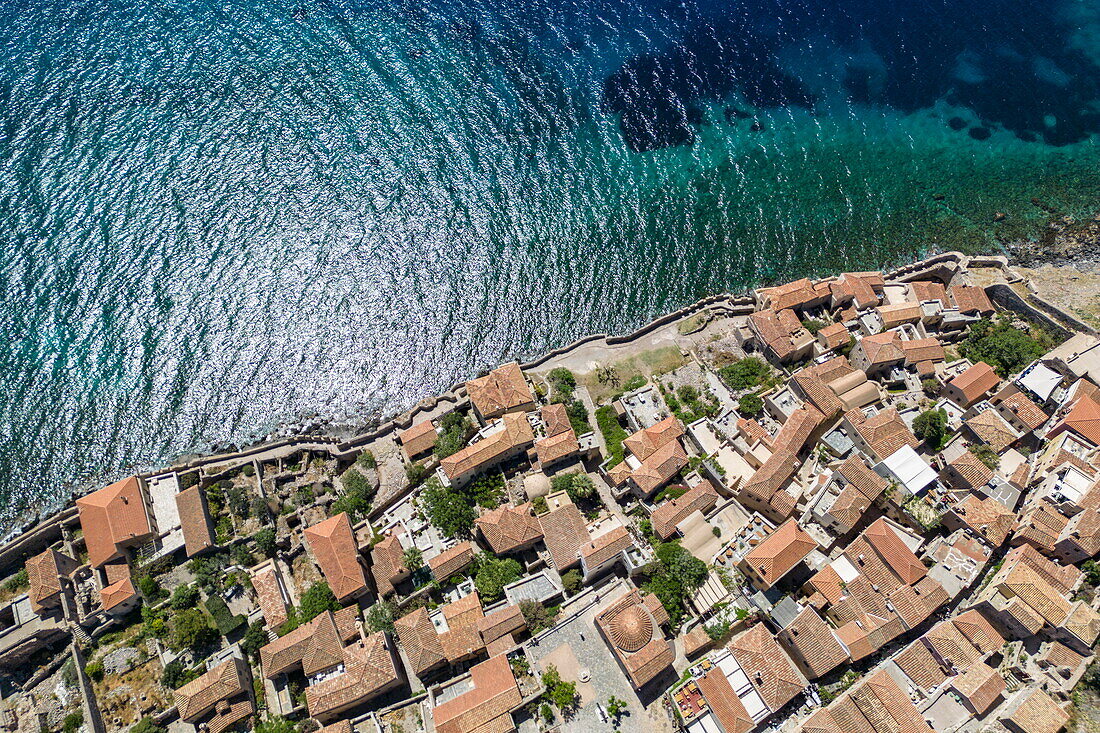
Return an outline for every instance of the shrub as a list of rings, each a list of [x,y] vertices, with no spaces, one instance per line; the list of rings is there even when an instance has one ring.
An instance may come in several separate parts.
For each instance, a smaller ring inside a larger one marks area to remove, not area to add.
[[[205,604],[207,610],[213,619],[218,632],[223,636],[227,635],[244,624],[246,620],[244,616],[239,614],[233,614],[228,607],[223,599],[219,596],[214,595],[207,598]]]
[[[173,660],[164,667],[161,680],[162,685],[169,689],[175,690],[192,681],[199,676],[197,672],[188,668],[178,660]]]
[[[298,616],[300,625],[306,623],[325,611],[338,611],[341,607],[328,584],[323,581],[317,581],[311,585],[301,597]]]
[[[544,722],[547,724],[553,723],[554,719],[554,714],[551,706],[547,703],[542,703],[539,709],[539,714]]]
[[[137,580],[138,589],[144,598],[151,601],[155,600],[161,596],[164,592],[157,580],[149,575],[142,575]]]
[[[807,319],[801,321],[801,325],[812,335],[816,336],[819,331],[827,325],[823,322],[815,319]]]
[[[940,449],[947,434],[947,426],[948,416],[946,411],[942,409],[930,409],[918,415],[913,424],[913,431],[915,436],[923,441],[930,447],[936,450]]]
[[[356,463],[366,469],[375,469],[378,464],[374,455],[371,451],[367,450],[360,454],[356,460]]]
[[[259,550],[265,557],[270,558],[275,557],[277,550],[277,546],[276,542],[277,536],[273,528],[267,527],[259,530],[253,537]]]
[[[548,505],[544,496],[536,496],[532,501],[532,506],[535,513],[540,514],[545,513],[549,511]]]
[[[205,615],[197,608],[190,608],[182,611],[173,617],[170,622],[169,644],[175,651],[181,651],[185,649],[198,650],[217,639],[217,632],[208,622]]]
[[[971,445],[969,449],[982,463],[992,470],[996,470],[999,466],[1000,458],[997,452],[987,445]]]
[[[231,555],[233,564],[248,567],[253,564],[254,558],[251,552],[245,544],[236,544],[231,551]]]
[[[83,712],[75,712],[68,715],[63,719],[62,726],[63,733],[76,733],[82,726],[84,721]]]
[[[229,507],[233,514],[243,519],[248,518],[250,513],[251,498],[248,492],[242,487],[232,487],[227,490],[226,495]]]
[[[216,588],[220,582],[226,558],[223,554],[211,555],[213,556],[195,558],[190,560],[187,567],[194,576],[196,581],[203,588],[209,591]]]
[[[731,625],[728,621],[720,621],[713,624],[704,626],[704,630],[712,641],[717,642],[721,641],[730,631]]]
[[[759,414],[763,408],[763,401],[759,396],[749,393],[740,397],[738,401],[738,411],[743,415],[747,417],[751,417]]]
[[[921,384],[923,392],[928,396],[933,397],[937,395],[941,386],[939,380],[930,377],[922,379]]]
[[[540,676],[545,689],[544,697],[561,710],[564,716],[568,717],[575,709],[579,701],[579,697],[575,683],[563,681],[555,665],[549,665],[546,671]]]
[[[561,579],[563,587],[566,593],[571,596],[579,592],[583,584],[583,579],[579,571],[575,569],[571,569],[561,575]]]
[[[569,369],[562,367],[557,367],[548,373],[547,378],[555,390],[554,398],[564,398],[564,401],[571,401],[577,384],[575,376]]]
[[[566,491],[571,500],[575,502],[584,499],[589,499],[597,495],[597,490],[594,483],[588,475],[583,473],[571,473],[555,476],[551,482],[551,487],[554,492]]]
[[[29,587],[29,577],[25,567],[19,570],[6,580],[3,586],[4,590],[14,593],[23,589]]]
[[[613,695],[607,701],[606,709],[608,714],[612,719],[614,726],[618,728],[621,717],[628,712],[628,704],[623,700]]]
[[[626,432],[620,424],[615,414],[614,408],[610,406],[603,406],[596,409],[596,416],[597,424],[605,440],[610,460],[609,467],[616,465],[624,460],[623,440],[628,437]]]
[[[241,474],[247,477],[251,477],[255,475],[255,467],[251,464],[245,464],[241,470]]]
[[[477,590],[483,602],[491,602],[503,597],[503,587],[519,579],[523,569],[519,562],[512,558],[498,558],[488,554],[480,554],[475,562],[476,568],[474,579]]]
[[[176,610],[182,610],[194,606],[199,597],[199,591],[194,585],[188,584],[177,586],[174,590],[169,601],[169,605]]]
[[[353,523],[357,521],[370,510],[370,503],[375,491],[373,484],[356,468],[352,466],[339,479],[344,488],[344,493],[330,506],[330,516],[346,512]]]
[[[101,661],[94,661],[87,664],[84,669],[86,675],[95,681],[100,682],[104,677],[104,667]]]
[[[419,548],[413,547],[409,547],[403,551],[403,564],[408,570],[413,571],[418,570],[424,566],[423,554]]]
[[[156,724],[153,718],[147,716],[143,718],[130,729],[130,733],[165,733],[165,729],[162,727]]]
[[[769,366],[761,359],[757,357],[746,357],[730,365],[719,369],[719,375],[726,384],[734,391],[750,389],[763,384],[771,374]]]
[[[960,354],[973,362],[983,361],[990,365],[1002,378],[1006,378],[1044,354],[1053,344],[1053,339],[1040,331],[1040,338],[1036,338],[1002,320],[982,319],[970,326],[967,338],[959,345]]]
[[[463,496],[452,489],[445,488],[433,477],[421,493],[420,504],[429,521],[446,536],[455,539],[465,539],[471,536],[477,514],[471,503]]]
[[[418,486],[427,479],[431,472],[421,462],[407,464],[405,468],[407,478],[409,486],[414,487]]]
[[[538,601],[528,600],[521,600],[519,604],[521,612],[531,634],[536,634],[552,626],[559,611],[557,606],[547,607]]]
[[[298,733],[298,725],[280,716],[266,718],[263,722],[256,723],[254,733]]]

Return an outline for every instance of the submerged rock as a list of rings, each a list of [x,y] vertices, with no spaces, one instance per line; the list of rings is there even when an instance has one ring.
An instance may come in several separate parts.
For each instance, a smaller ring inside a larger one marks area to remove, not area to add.
[[[981,141],[987,140],[991,136],[991,132],[988,128],[982,127],[975,127],[967,131],[970,137],[976,140]]]
[[[957,116],[949,119],[948,121],[948,125],[952,130],[957,131],[961,131],[967,127],[967,122],[963,119]]]

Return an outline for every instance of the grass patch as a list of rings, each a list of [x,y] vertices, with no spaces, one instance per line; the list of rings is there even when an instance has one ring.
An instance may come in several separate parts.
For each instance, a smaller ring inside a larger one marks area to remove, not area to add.
[[[610,406],[604,406],[596,409],[596,417],[598,426],[604,437],[610,460],[609,467],[621,463],[625,458],[624,453],[623,442],[628,435],[618,421],[614,409]]]

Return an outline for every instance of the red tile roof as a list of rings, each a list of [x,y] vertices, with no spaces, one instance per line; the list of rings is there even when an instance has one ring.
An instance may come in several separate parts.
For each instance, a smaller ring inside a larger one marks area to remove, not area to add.
[[[420,608],[394,621],[395,632],[412,668],[414,674],[419,677],[428,671],[447,663],[447,658],[435,627],[426,608]]]
[[[654,509],[650,516],[653,529],[659,536],[666,540],[676,532],[677,525],[696,511],[706,512],[713,508],[719,499],[718,495],[707,481],[703,481],[678,498],[666,500]]]
[[[778,710],[795,697],[807,686],[806,681],[771,634],[763,624],[757,624],[733,639],[728,646],[728,650],[748,676],[754,688],[771,711]]]
[[[953,679],[951,684],[963,699],[980,715],[984,715],[997,701],[1006,689],[1005,680],[997,671],[984,663],[978,663]]]
[[[637,457],[640,461],[644,461],[663,447],[675,441],[684,435],[684,428],[678,419],[674,416],[669,416],[649,427],[638,431],[624,439],[623,444],[624,448]]]
[[[509,730],[512,726],[509,714],[521,705],[523,699],[506,656],[500,655],[472,667],[469,674],[472,688],[436,706],[432,712],[437,733],[480,733],[484,731]]]
[[[1044,424],[1049,416],[1023,392],[1015,392],[999,402],[999,406],[1013,415],[1030,430],[1035,430]]]
[[[288,610],[283,587],[274,562],[268,561],[261,566],[253,570],[251,577],[252,586],[256,594],[265,621],[269,628],[276,629],[288,620]]]
[[[538,517],[546,545],[556,569],[561,572],[580,562],[579,548],[590,539],[585,521],[578,508],[571,502]]]
[[[983,288],[972,286],[952,286],[951,295],[960,311],[965,314],[977,312],[983,315],[989,315],[995,312],[994,308]]]
[[[359,641],[342,649],[343,671],[308,686],[305,691],[307,708],[311,716],[317,718],[326,717],[375,697],[398,684],[398,670],[384,634],[374,633],[367,637],[365,641]]]
[[[1011,723],[1024,733],[1056,733],[1064,727],[1069,720],[1070,715],[1044,691],[1036,687],[1023,693],[1012,701],[1012,707],[1000,718]]]
[[[986,539],[995,547],[999,547],[1007,538],[1016,523],[1016,515],[999,502],[990,498],[980,498],[975,495],[971,494],[955,506],[954,510],[964,524]]]
[[[431,450],[436,444],[439,435],[433,422],[429,419],[416,424],[398,434],[398,441],[401,445],[406,456],[410,460],[422,453]]]
[[[814,609],[807,607],[798,614],[792,622],[777,635],[777,639],[792,652],[796,658],[800,658],[811,679],[823,676],[841,664],[849,660],[848,654],[836,637],[832,629],[817,613]]]
[[[435,556],[427,561],[434,577],[440,581],[445,580],[471,564],[475,555],[475,549],[471,541],[463,541]]]
[[[359,595],[367,589],[366,575],[360,557],[358,545],[348,515],[342,512],[304,530],[304,536],[334,595],[340,601]]]
[[[370,551],[371,565],[371,573],[375,581],[379,594],[386,595],[393,592],[395,583],[400,582],[400,579],[409,573],[409,568],[405,565],[404,550],[396,533],[391,533],[373,546]]]
[[[247,664],[242,660],[233,656],[172,693],[180,718],[185,722],[194,722],[213,709],[221,702],[246,692],[248,688],[248,682],[245,672]]]
[[[1096,446],[1100,446],[1100,405],[1090,397],[1086,396],[1079,399],[1071,410],[1051,432],[1055,434],[1062,425],[1070,429]]]
[[[862,535],[894,573],[906,584],[913,584],[925,576],[927,570],[924,565],[900,538],[895,530],[888,524],[884,518],[880,518],[873,523],[865,530]]]
[[[191,557],[214,546],[215,541],[207,508],[205,496],[202,489],[197,485],[176,494],[175,500],[184,537],[187,557]]]
[[[763,578],[766,588],[770,588],[783,577],[816,548],[817,544],[799,525],[793,517],[784,523],[745,556],[743,562],[750,567]]]
[[[1000,382],[1000,378],[989,364],[982,362],[978,362],[951,380],[949,384],[960,391],[963,396],[967,406],[977,401],[998,386]]]
[[[48,550],[27,560],[25,567],[30,585],[28,595],[34,613],[40,613],[48,606],[56,605],[53,601],[57,600],[62,588],[60,578],[69,575],[77,566],[76,561],[52,549]]]
[[[463,448],[454,454],[441,459],[441,465],[447,477],[453,481],[487,468],[495,464],[518,448],[530,445],[534,442],[534,432],[525,415],[521,413],[507,413],[501,419],[502,428]]]
[[[674,658],[672,646],[665,640],[659,624],[667,621],[667,615],[658,616],[654,614],[655,606],[646,602],[639,591],[633,590],[596,615],[595,623],[625,669],[633,686],[638,690],[654,679],[664,670],[672,665]]]
[[[494,369],[485,376],[466,382],[466,389],[471,401],[483,417],[494,417],[510,410],[533,404],[534,399],[518,363],[511,362]]]
[[[308,623],[297,628],[260,649],[261,666],[265,677],[269,679],[300,666],[307,676],[341,663],[343,659],[342,650],[345,643],[359,635],[357,623],[359,607],[352,605],[335,612],[326,611]]]
[[[714,668],[695,681],[711,712],[718,720],[724,733],[748,733],[757,726],[737,694],[732,688],[725,674],[720,669]]]
[[[890,408],[868,418],[861,410],[855,409],[846,413],[845,417],[879,460],[883,460],[904,446],[916,448],[921,444],[905,423],[896,408]]]
[[[153,533],[138,477],[131,477],[80,498],[76,501],[90,562],[95,567],[99,567],[109,561],[121,556],[123,548],[135,545],[151,537]]]
[[[518,506],[504,505],[487,512],[477,519],[476,524],[495,554],[505,554],[527,546],[541,539],[543,534],[539,520],[532,515],[530,502]]]

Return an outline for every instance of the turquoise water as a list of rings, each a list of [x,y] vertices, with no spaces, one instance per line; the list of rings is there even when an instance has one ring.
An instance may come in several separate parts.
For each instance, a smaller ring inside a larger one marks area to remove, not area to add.
[[[1078,217],[1099,210],[1100,9],[1088,2],[917,2],[901,10],[870,2],[758,2],[714,5],[637,0],[507,2],[460,0],[391,3],[17,0],[0,6],[0,338],[0,501],[8,515],[48,505],[75,488],[190,451],[245,441],[306,413],[343,421],[402,408],[502,360],[533,355],[595,330],[625,331],[701,295],[809,273],[896,263],[939,248],[987,249],[1034,232],[1047,216],[1031,199]]]

